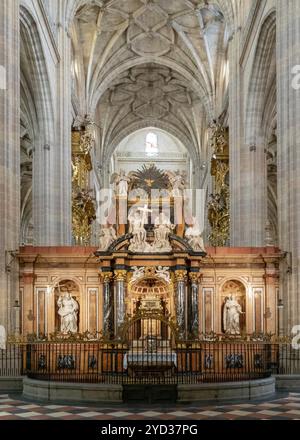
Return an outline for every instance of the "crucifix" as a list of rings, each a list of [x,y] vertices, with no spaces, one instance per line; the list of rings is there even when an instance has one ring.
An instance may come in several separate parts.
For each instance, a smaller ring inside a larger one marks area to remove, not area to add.
[[[144,225],[147,223],[148,223],[146,215],[148,213],[152,213],[152,209],[148,209],[148,205],[146,203],[143,208],[138,208],[136,209],[142,213],[142,215],[141,224]]]

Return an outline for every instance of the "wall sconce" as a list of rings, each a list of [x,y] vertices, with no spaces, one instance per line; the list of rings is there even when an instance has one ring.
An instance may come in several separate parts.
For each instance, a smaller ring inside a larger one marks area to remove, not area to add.
[[[283,301],[281,298],[279,299],[278,300],[277,308],[279,309],[283,309],[284,307]]]

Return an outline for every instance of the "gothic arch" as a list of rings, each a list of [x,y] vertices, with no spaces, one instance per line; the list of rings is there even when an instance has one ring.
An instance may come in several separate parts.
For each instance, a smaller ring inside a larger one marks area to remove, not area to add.
[[[38,25],[33,15],[25,6],[21,5],[20,10],[21,55],[21,106],[23,111],[23,115],[30,115],[31,120],[29,124],[33,137],[32,142],[33,160],[33,179],[32,200],[38,200],[40,196],[40,188],[50,187],[50,175],[51,163],[49,151],[55,144],[54,113],[54,107],[53,98],[50,85],[48,68]],[[44,214],[48,212],[50,206],[49,197],[44,194],[42,198]],[[33,205],[32,209],[34,226],[40,224],[38,220],[39,214]],[[35,230],[35,237],[38,243],[40,240],[38,227]],[[50,218],[50,213],[43,217],[46,219]]]
[[[262,122],[265,116],[266,107],[266,103],[276,83],[276,59],[275,55],[276,37],[276,12],[272,10],[263,22],[261,26],[255,53],[252,71],[250,77],[251,78],[248,93],[247,108],[245,120],[246,131],[245,138],[247,145],[261,145],[264,141],[264,132]]]
[[[277,115],[276,96],[276,12],[272,9],[262,22],[255,53],[248,96],[248,102],[246,114],[246,146],[254,145],[258,148],[264,148],[266,160],[265,171],[267,204],[266,213],[273,241],[276,243],[278,235],[277,194],[277,151],[276,128]]]
[[[53,102],[51,90],[49,84],[49,75],[46,61],[37,24],[34,18],[28,10],[24,6],[20,6],[21,38],[24,49],[26,53],[22,55],[27,55],[26,64],[29,65],[29,69],[27,73],[32,75],[26,80],[30,79],[32,93],[38,117],[39,128],[46,130],[48,137],[52,136],[51,132],[53,127],[51,123],[53,119]],[[21,54],[21,68],[22,66],[22,56]]]

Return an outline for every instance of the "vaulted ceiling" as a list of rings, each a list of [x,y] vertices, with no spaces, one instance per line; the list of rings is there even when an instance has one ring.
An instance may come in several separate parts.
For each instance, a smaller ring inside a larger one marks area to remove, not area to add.
[[[197,160],[202,152],[202,141],[204,129],[211,120],[218,117],[226,108],[227,85],[228,80],[227,63],[228,27],[223,15],[216,5],[204,0],[95,0],[84,5],[77,11],[72,28],[73,58],[73,105],[76,113],[81,115],[92,114],[100,130],[100,142],[103,158],[107,158],[120,141],[127,135],[139,128],[150,126],[156,126],[164,129],[176,136],[186,145],[193,159]]]

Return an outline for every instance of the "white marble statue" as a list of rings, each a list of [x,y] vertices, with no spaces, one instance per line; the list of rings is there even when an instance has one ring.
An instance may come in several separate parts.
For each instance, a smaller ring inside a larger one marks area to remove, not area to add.
[[[180,172],[178,169],[175,173],[169,174],[169,179],[172,187],[171,194],[171,195],[175,197],[179,197],[183,195],[183,191],[186,187],[186,178],[184,172]]]
[[[244,313],[240,305],[236,299],[235,299],[232,294],[226,299],[224,306],[223,317],[223,325],[225,333],[232,335],[240,335],[240,315]]]
[[[100,233],[99,246],[99,251],[106,251],[109,247],[117,238],[116,232],[114,227],[106,225],[106,226],[101,227]]]
[[[129,226],[129,233],[133,235],[132,239],[130,240],[129,251],[136,252],[147,252],[151,247],[146,241],[147,235],[146,230],[144,226],[147,222],[148,217],[147,216],[148,212],[152,212],[145,205],[144,208],[137,208],[131,211],[128,216]]]
[[[61,319],[60,328],[60,332],[65,333],[71,332],[72,333],[76,333],[78,330],[78,312],[79,306],[77,301],[71,296],[70,292],[67,292],[64,296],[60,296],[57,302],[58,308],[58,313]]]
[[[0,325],[0,349],[2,350],[6,350],[6,331],[4,326],[2,325]]]
[[[158,266],[156,270],[156,275],[161,278],[162,278],[168,283],[170,283],[171,279],[170,278],[170,274],[169,267]]]
[[[128,194],[128,188],[130,180],[130,177],[126,176],[126,174],[124,170],[120,170],[120,173],[113,173],[111,179],[110,183],[113,183],[115,187],[116,194],[120,196],[127,196]]]
[[[161,252],[168,252],[172,250],[169,240],[169,236],[172,231],[175,227],[171,222],[169,217],[162,211],[156,218],[154,222],[154,241],[152,246],[154,250]]]
[[[186,230],[185,233],[185,237],[194,251],[201,251],[205,252],[204,242],[203,241],[202,232],[200,229],[198,221],[196,217],[192,217],[192,221],[190,225]]]
[[[145,267],[141,267],[133,266],[132,268],[134,271],[132,275],[131,282],[134,282],[139,279],[143,277],[145,273]]]

